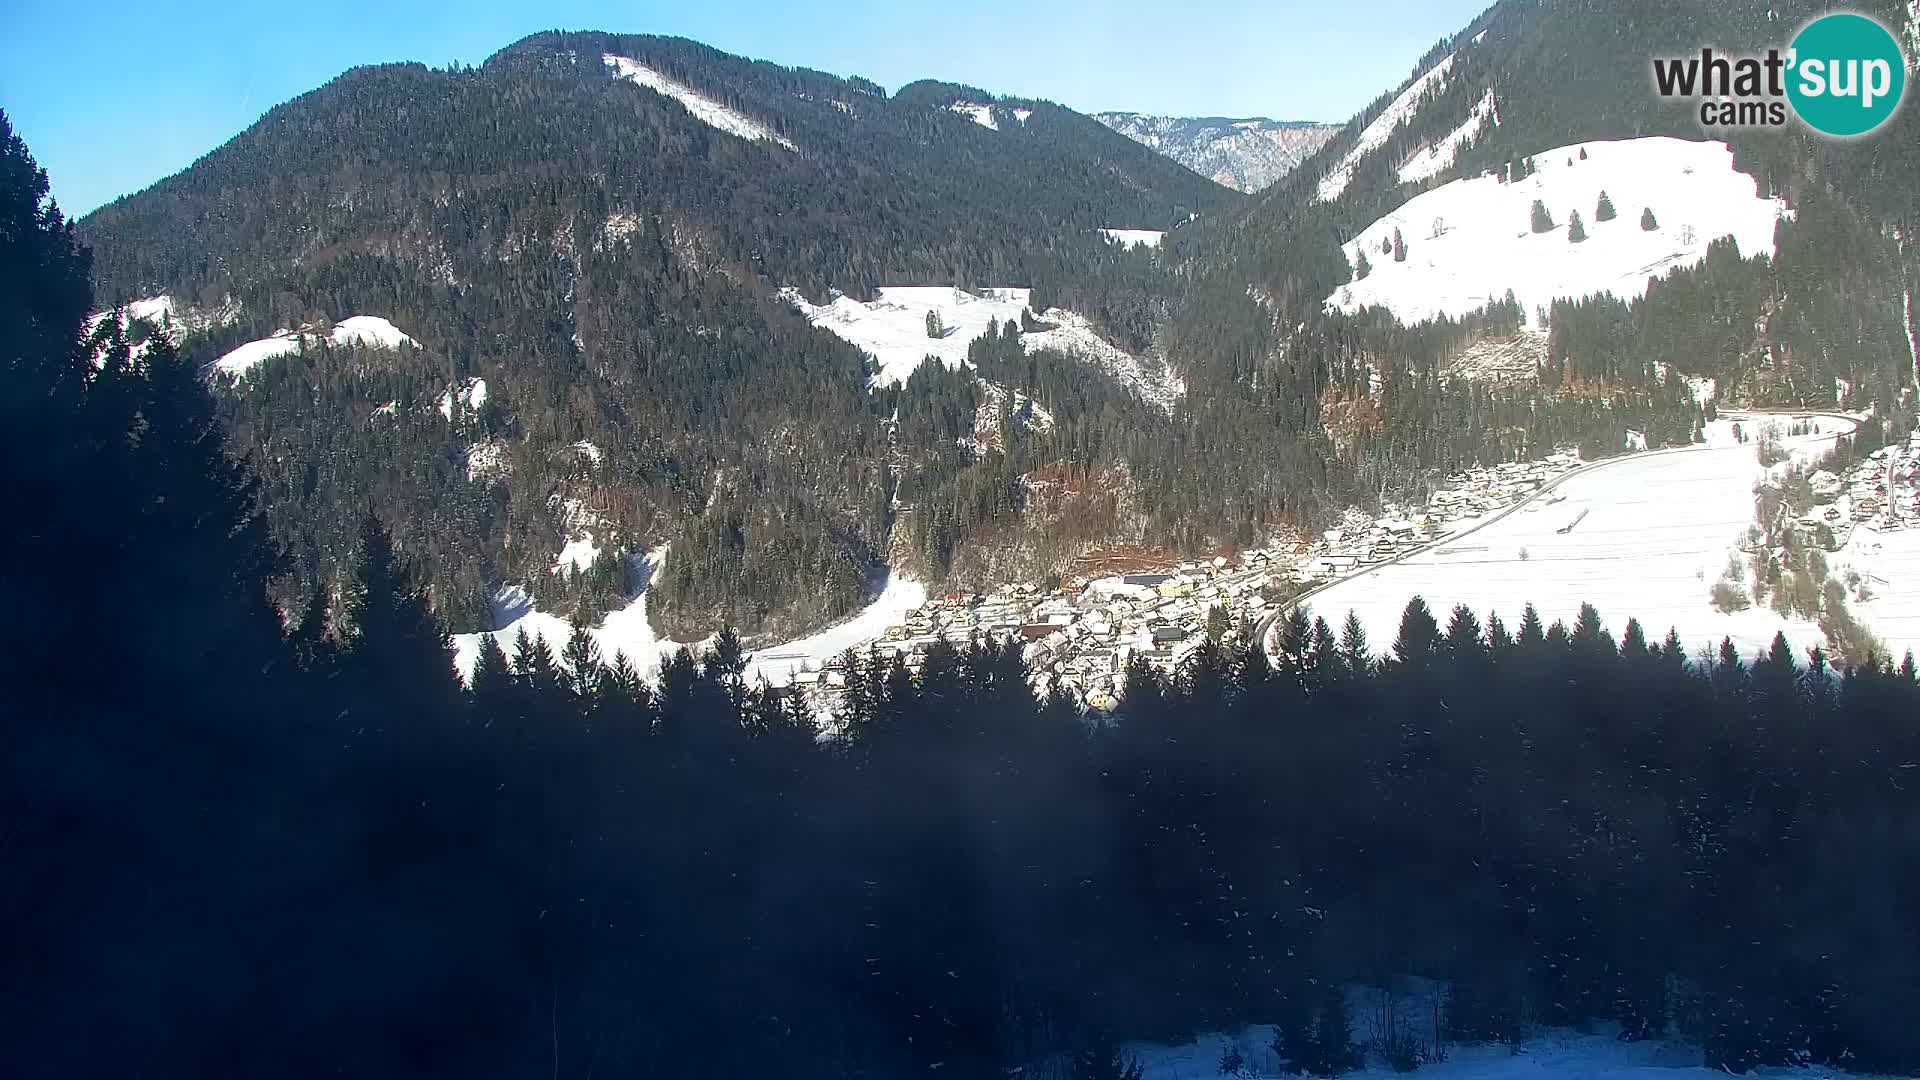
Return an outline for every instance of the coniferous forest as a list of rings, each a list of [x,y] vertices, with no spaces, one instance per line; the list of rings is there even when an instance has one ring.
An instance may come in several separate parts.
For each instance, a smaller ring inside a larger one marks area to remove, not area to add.
[[[0,436],[12,491],[0,559],[12,615],[0,625],[0,1059],[16,1077],[229,1075],[995,1077],[1054,1061],[1078,1077],[1107,1075],[1115,1042],[1261,1022],[1294,1067],[1333,1075],[1355,1062],[1336,987],[1421,975],[1449,988],[1431,1040],[1406,1046],[1405,1068],[1457,1041],[1518,1041],[1542,1025],[1616,1024],[1624,1037],[1691,1037],[1731,1073],[1788,1061],[1887,1071],[1920,1069],[1910,1004],[1920,993],[1920,787],[1920,688],[1911,658],[1833,668],[1817,653],[1744,656],[1588,608],[1571,628],[1522,612],[1434,612],[1412,600],[1394,642],[1367,642],[1357,623],[1301,611],[1283,625],[1280,655],[1212,641],[1171,681],[1138,667],[1113,722],[1090,728],[1059,693],[1034,694],[1015,649],[993,642],[931,654],[921,673],[849,661],[849,694],[829,736],[793,700],[745,683],[737,638],[645,673],[575,640],[494,642],[466,688],[452,674],[448,633],[418,574],[418,546],[363,512],[345,588],[282,611],[268,597],[287,556],[260,514],[258,477],[231,454],[210,389],[162,334],[131,344],[111,320],[90,336],[91,265],[26,148],[0,117]],[[925,403],[915,423],[937,431],[942,411]]]

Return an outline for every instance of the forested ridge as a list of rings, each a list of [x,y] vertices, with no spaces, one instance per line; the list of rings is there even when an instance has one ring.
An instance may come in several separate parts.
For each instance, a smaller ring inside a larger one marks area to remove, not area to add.
[[[649,610],[663,633],[692,641],[729,622],[754,643],[786,639],[855,610],[881,564],[937,579],[1036,529],[1073,537],[1019,568],[1043,580],[1104,538],[1193,552],[1321,528],[1351,505],[1417,499],[1436,478],[1467,465],[1577,448],[1589,457],[1693,439],[1705,415],[1682,378],[1715,378],[1722,403],[1800,408],[1875,405],[1898,422],[1912,367],[1907,295],[1917,286],[1912,110],[1867,141],[1709,130],[1646,91],[1646,57],[1709,37],[1730,47],[1772,44],[1818,4],[1618,5],[1586,0],[1503,0],[1422,58],[1414,74],[1451,55],[1452,68],[1332,202],[1314,201],[1316,184],[1393,97],[1385,93],[1294,174],[1252,199],[1222,189],[1066,108],[928,80],[888,93],[870,81],[751,61],[679,39],[597,33],[539,33],[471,69],[364,67],[285,105],[190,169],[88,216],[80,232],[96,249],[103,300],[169,293],[198,312],[238,311],[186,340],[196,363],[275,330],[370,313],[390,318],[423,346],[397,356],[342,349],[262,369],[219,403],[236,448],[262,476],[271,530],[292,554],[274,589],[283,608],[341,588],[361,506],[370,499],[418,559],[436,609],[464,630],[493,626],[495,590],[517,583],[548,610],[593,618],[626,600],[629,558],[673,543]],[[1632,301],[1570,296],[1551,305],[1540,379],[1501,384],[1461,377],[1451,365],[1477,345],[1521,342],[1534,315],[1502,302],[1458,319],[1404,326],[1382,312],[1330,313],[1322,302],[1355,273],[1337,245],[1423,187],[1490,170],[1523,176],[1546,146],[1657,134],[1731,140],[1739,167],[1791,207],[1772,259],[1744,259],[1726,242]],[[1167,416],[1092,367],[1065,356],[1031,358],[997,335],[976,356],[1058,422],[972,447],[897,439],[896,395],[930,395],[945,412],[991,392],[964,378],[871,393],[858,351],[804,321],[776,292],[792,285],[814,300],[905,284],[1032,287],[1034,316],[1055,305],[1085,314],[1115,345],[1165,361],[1187,390]],[[667,97],[614,78],[600,55],[621,55],[702,94],[791,144],[725,135]],[[1447,171],[1417,185],[1398,183],[1397,165],[1458,124],[1492,89],[1499,111]],[[1124,493],[1125,513],[1082,510],[1070,530],[1028,521],[1038,476]],[[590,531],[602,552],[591,573],[555,574],[553,554]],[[1101,241],[1108,225],[1170,230],[1160,253]],[[489,391],[481,410],[444,417],[434,403],[479,378]],[[948,106],[986,107],[992,130]],[[1873,8],[1893,23],[1906,17],[1892,0]]]
[[[0,946],[0,1053],[12,1075],[746,1075],[995,1077],[1058,1068],[1081,1080],[1110,1075],[1115,1042],[1261,1022],[1291,1067],[1334,1076],[1357,1060],[1336,987],[1424,975],[1449,988],[1435,1027],[1406,1031],[1384,1052],[1410,1070],[1456,1041],[1520,1041],[1539,1026],[1612,1021],[1626,1037],[1688,1037],[1728,1071],[1799,1062],[1887,1071],[1920,1069],[1920,1047],[1906,1018],[1920,956],[1909,896],[1920,876],[1920,798],[1906,776],[1919,754],[1920,681],[1911,657],[1832,668],[1819,653],[1741,656],[1586,609],[1571,627],[1519,613],[1430,612],[1416,597],[1387,647],[1302,611],[1283,624],[1279,655],[1213,640],[1171,681],[1137,666],[1113,723],[1090,729],[1062,694],[1035,695],[1015,649],[993,642],[931,653],[921,673],[848,660],[849,691],[829,738],[797,700],[745,682],[737,638],[668,659],[654,679],[573,640],[489,642],[468,688],[452,675],[448,634],[412,567],[416,555],[370,513],[359,516],[348,587],[282,620],[268,598],[282,555],[259,513],[253,472],[228,454],[210,389],[164,336],[135,349],[110,319],[89,336],[90,259],[47,196],[47,181],[0,114],[0,428],[17,526],[0,534],[0,585],[24,617],[0,621]]]

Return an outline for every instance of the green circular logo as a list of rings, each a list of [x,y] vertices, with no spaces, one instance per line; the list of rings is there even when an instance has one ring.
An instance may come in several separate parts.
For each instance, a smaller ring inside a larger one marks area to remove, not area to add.
[[[1808,22],[1792,42],[1787,95],[1797,115],[1814,130],[1833,136],[1854,136],[1869,133],[1891,117],[1901,101],[1906,77],[1905,59],[1894,36],[1874,19],[1854,13],[1833,13]]]

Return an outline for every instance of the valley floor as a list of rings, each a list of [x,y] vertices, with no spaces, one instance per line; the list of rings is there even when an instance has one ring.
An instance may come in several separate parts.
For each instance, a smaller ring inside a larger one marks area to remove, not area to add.
[[[1621,458],[1589,468],[1496,521],[1431,546],[1400,561],[1341,580],[1308,598],[1313,610],[1337,626],[1349,610],[1357,614],[1376,646],[1392,641],[1408,598],[1420,594],[1444,622],[1446,610],[1463,602],[1483,618],[1494,611],[1513,627],[1527,603],[1534,603],[1544,621],[1573,621],[1582,603],[1593,603],[1616,635],[1629,617],[1638,618],[1651,640],[1674,628],[1691,653],[1729,636],[1745,657],[1767,647],[1776,631],[1784,631],[1797,653],[1825,641],[1816,624],[1759,607],[1729,614],[1714,610],[1709,592],[1754,516],[1753,484],[1763,475],[1752,444],[1732,440],[1730,419],[1711,425],[1707,445]],[[1859,613],[1897,654],[1920,645],[1919,627],[1877,607]],[[1788,440],[1798,457],[1817,456],[1852,424],[1827,417],[1817,433]],[[1906,530],[1887,549],[1911,559]],[[1894,616],[1883,627],[1873,616]]]

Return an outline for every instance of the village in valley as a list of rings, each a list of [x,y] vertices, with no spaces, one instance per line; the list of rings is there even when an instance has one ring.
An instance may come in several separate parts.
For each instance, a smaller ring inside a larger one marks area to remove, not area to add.
[[[1137,656],[1159,671],[1172,673],[1212,635],[1231,642],[1259,636],[1273,618],[1320,587],[1362,569],[1397,559],[1468,528],[1540,491],[1582,464],[1576,454],[1562,451],[1540,460],[1478,467],[1448,476],[1422,509],[1390,507],[1383,517],[1350,508],[1339,525],[1316,538],[1288,537],[1258,548],[1170,565],[1139,559],[1124,568],[1099,560],[1079,566],[1052,591],[1028,583],[1004,586],[987,593],[951,592],[933,596],[857,651],[888,661],[897,654],[908,669],[917,671],[937,641],[963,650],[978,637],[1020,640],[1038,691],[1057,683],[1089,712],[1106,713],[1116,706],[1129,662]],[[846,686],[845,655],[791,672],[790,691],[806,695],[825,716]]]

